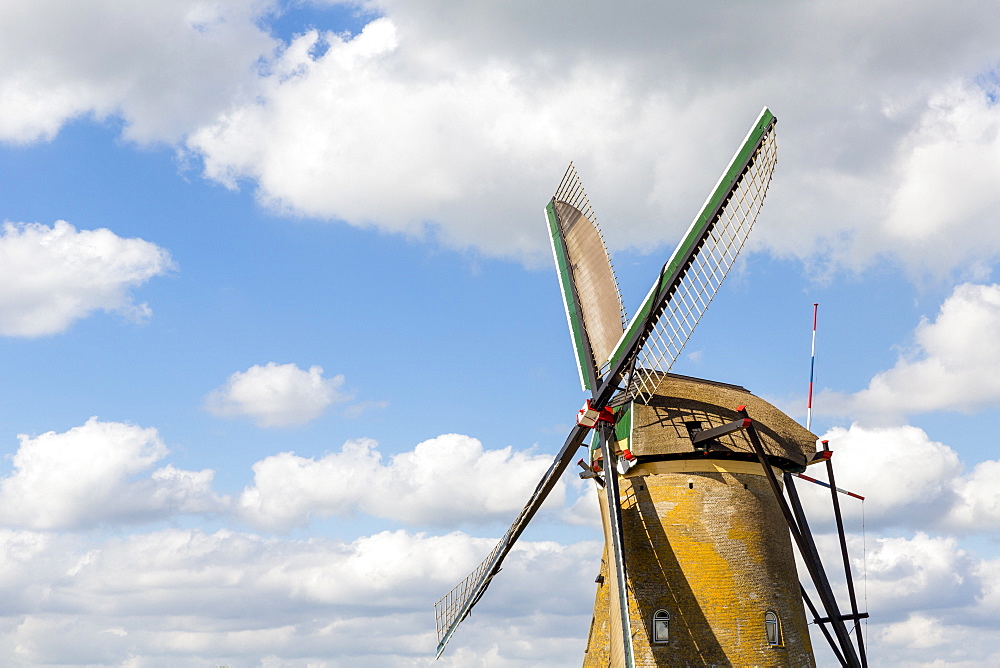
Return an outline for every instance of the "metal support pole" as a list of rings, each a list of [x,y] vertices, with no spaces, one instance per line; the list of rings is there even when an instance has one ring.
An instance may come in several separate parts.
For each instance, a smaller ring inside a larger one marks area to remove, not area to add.
[[[813,542],[790,475],[785,475],[786,487],[789,493],[789,500],[796,509],[795,516],[785,499],[757,433],[755,427],[752,423],[746,431],[755,452],[768,480],[794,540],[805,563],[825,609],[846,660],[844,664],[850,668],[862,668],[840,614],[835,598]],[[744,417],[749,417],[745,408],[741,406],[737,411]],[[801,519],[801,523],[796,520]]]
[[[845,665],[854,668],[861,668],[861,663],[856,653],[834,595],[817,550],[794,483],[792,475],[786,472],[784,476],[789,503],[798,522],[802,540],[808,552],[801,552],[808,567],[811,561],[814,565],[813,580],[825,608],[833,630],[839,642],[846,661]]]
[[[842,666],[846,664],[842,654],[839,650],[834,639],[830,634],[824,623],[819,622],[819,614],[805,589],[800,585],[800,590],[804,601],[809,609],[814,621],[820,629],[827,641],[832,651]]]
[[[612,536],[613,554],[609,556],[615,560],[614,567],[618,587],[620,618],[623,637],[625,668],[635,668],[635,664],[630,626],[622,523],[621,506],[618,475],[616,468],[616,457],[610,446],[610,429],[602,423],[599,432],[603,456],[605,476],[605,490],[607,498],[609,517]]]
[[[826,463],[832,498],[833,506],[840,543],[852,613],[854,620],[854,628],[859,655],[863,668],[867,668],[867,660],[863,637],[860,626],[860,620],[855,591],[843,524],[833,467],[832,458],[828,457]],[[829,443],[825,439],[822,443],[824,451],[829,451]]]

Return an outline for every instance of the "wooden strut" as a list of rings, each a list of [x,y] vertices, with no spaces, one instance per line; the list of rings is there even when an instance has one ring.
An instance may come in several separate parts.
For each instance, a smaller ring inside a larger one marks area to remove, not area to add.
[[[837,659],[843,665],[847,665],[833,638],[830,634],[829,630],[823,623],[819,623],[819,614],[807,592],[800,584],[800,588],[801,594],[814,620],[825,637]]]
[[[749,428],[751,421],[747,418],[743,418],[724,425],[704,430],[700,430],[692,434],[692,443],[696,446],[703,442],[744,429]]]
[[[860,613],[856,615],[852,614],[847,614],[839,616],[841,620],[846,621],[858,619],[866,619],[870,617],[869,613]],[[824,624],[830,622],[830,618],[817,618],[813,620],[819,624]]]
[[[784,476],[789,501],[800,529],[802,539],[810,551],[809,559],[803,553],[803,558],[808,567],[811,561],[815,566],[816,574],[813,574],[813,583],[826,609],[830,624],[839,642],[846,661],[844,665],[853,668],[861,668],[861,664],[851,640],[844,621],[844,616],[840,614],[836,599],[828,580],[801,504],[792,475],[786,472]]]
[[[834,512],[839,538],[846,579],[854,624],[854,631],[861,663],[863,668],[867,668],[867,659],[863,636],[860,626],[860,619],[863,618],[859,613],[846,541],[832,461],[832,457],[826,456],[826,465],[831,492]],[[823,439],[822,443],[824,452],[829,452],[829,442]],[[867,612],[863,616],[867,619]]]
[[[752,422],[746,429],[751,444],[763,469],[791,533],[811,577],[839,644],[842,655],[841,663],[849,668],[863,668],[840,613],[836,600],[822,564],[795,488],[792,476],[787,472],[783,475],[788,497],[787,502]],[[750,418],[744,405],[736,410],[743,418]]]

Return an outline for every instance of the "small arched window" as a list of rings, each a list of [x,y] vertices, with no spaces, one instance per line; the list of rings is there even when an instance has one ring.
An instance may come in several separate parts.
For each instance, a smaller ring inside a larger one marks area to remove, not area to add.
[[[658,643],[665,643],[669,641],[669,629],[670,615],[666,610],[660,609],[654,613],[652,622],[653,632],[653,642]]]
[[[774,646],[778,646],[782,644],[780,622],[777,615],[772,611],[767,611],[765,615],[765,631],[768,644]]]

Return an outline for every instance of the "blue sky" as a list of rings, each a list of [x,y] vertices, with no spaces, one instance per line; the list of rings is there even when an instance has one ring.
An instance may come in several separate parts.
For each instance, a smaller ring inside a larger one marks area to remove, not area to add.
[[[5,294],[0,297],[0,589],[0,653],[12,665],[431,666],[435,642],[431,605],[488,553],[552,459],[582,401],[541,210],[573,159],[607,238],[627,309],[634,309],[762,105],[778,116],[778,169],[748,246],[673,371],[744,385],[804,421],[813,302],[820,302],[814,431],[832,439],[841,485],[867,495],[863,536],[860,506],[848,507],[857,570],[868,574],[869,644],[883,665],[982,665],[1000,661],[997,456],[992,427],[1000,405],[1000,290],[993,271],[1000,254],[1000,123],[996,8],[983,2],[945,10],[934,3],[763,4],[751,12],[729,6],[638,3],[628,12],[565,4],[231,0],[0,3],[0,253]],[[585,645],[601,539],[592,490],[568,475],[438,666],[578,665]],[[831,540],[816,496],[817,530]]]

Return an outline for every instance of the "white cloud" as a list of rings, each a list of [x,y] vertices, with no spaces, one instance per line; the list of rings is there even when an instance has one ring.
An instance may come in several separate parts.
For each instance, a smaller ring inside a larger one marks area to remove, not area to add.
[[[186,145],[204,159],[206,176],[232,186],[248,178],[264,202],[288,212],[419,235],[427,224],[450,246],[474,246],[488,253],[533,257],[545,254],[544,230],[536,214],[569,159],[576,159],[613,247],[671,243],[693,214],[755,112],[766,102],[779,115],[782,155],[775,191],[765,211],[769,223],[754,236],[756,246],[803,257],[817,252],[856,267],[886,252],[941,270],[998,254],[1000,236],[953,234],[973,212],[986,232],[996,229],[994,184],[1000,175],[995,146],[1000,110],[972,80],[1000,57],[990,38],[999,26],[924,7],[907,6],[890,28],[874,16],[894,10],[890,1],[852,9],[869,20],[851,20],[822,6],[761,5],[753,11],[650,4],[626,15],[599,7],[551,6],[545,16],[521,3],[478,2],[474,12],[427,3],[385,1],[372,4],[384,15],[353,37],[313,31],[298,38],[273,62],[258,99],[238,106],[191,134]],[[936,178],[935,173],[959,163],[978,165],[977,179]],[[935,180],[934,202],[963,201],[962,209],[925,206],[927,179]],[[950,252],[942,264],[939,240],[947,236]],[[559,30],[545,26],[558,15]]]
[[[885,223],[886,236],[902,246],[902,253],[924,253],[926,265],[959,266],[970,254],[972,244],[997,249],[1000,245],[1000,229],[996,213],[1000,208],[1000,190],[995,186],[1000,180],[1000,112],[995,97],[1000,87],[993,85],[987,91],[971,82],[954,83],[931,96],[926,112],[898,148],[898,183],[893,192]],[[966,239],[966,243],[956,243],[956,232]]]
[[[877,602],[883,621],[901,617],[914,610],[924,611],[974,605],[981,590],[981,584],[975,574],[978,560],[959,548],[954,538],[932,537],[919,532],[911,538],[878,538],[867,556],[867,596]]]
[[[536,204],[511,198],[511,193],[539,191],[565,169],[567,143],[586,136],[620,137],[614,126],[623,120],[618,112],[594,103],[613,100],[619,91],[618,72],[598,67],[576,68],[565,78],[546,81],[551,98],[539,99],[540,90],[523,80],[519,63],[462,58],[460,66],[445,65],[419,34],[402,35],[391,18],[373,20],[354,38],[312,31],[294,41],[275,64],[259,100],[227,113],[218,123],[195,132],[187,144],[204,157],[206,176],[233,185],[244,177],[254,180],[265,203],[293,212],[417,235],[430,223],[450,245],[473,245],[492,253],[533,253],[544,247]],[[631,120],[653,128],[653,118]]]
[[[212,471],[187,472],[168,465],[148,473],[168,452],[156,430],[94,420],[67,432],[22,438],[10,475],[0,482],[0,505],[5,523],[43,529],[79,529],[101,524],[120,524],[115,531],[65,533],[0,529],[0,652],[13,667],[46,664],[143,665],[279,663],[283,665],[432,665],[434,644],[432,603],[465,577],[494,547],[497,537],[476,538],[457,532],[437,536],[385,530],[347,542],[319,537],[289,540],[224,530],[211,533],[186,528],[129,533],[120,523],[174,520],[182,513],[211,513],[224,520],[235,519],[230,499],[212,493]],[[342,502],[363,512],[408,521],[440,524],[501,518],[506,522],[521,505],[551,458],[503,450],[486,452],[476,440],[448,434],[426,442],[380,466],[372,443],[347,443],[342,452],[317,461],[298,459],[305,474],[291,480],[267,467],[286,456],[264,459],[255,469],[258,483],[290,482],[291,488],[251,488],[265,504],[280,501],[267,495],[278,492],[307,513],[329,514],[331,499],[312,495],[330,482],[346,483],[357,496]],[[463,629],[442,665],[457,666],[486,660],[509,665],[529,665],[540,660],[558,666],[584,642],[601,543],[520,542],[507,559],[503,575]],[[289,519],[271,514],[271,523]],[[561,485],[552,496],[562,500]]]
[[[19,435],[20,445],[12,459],[14,471],[0,481],[0,518],[9,525],[36,528],[84,528],[103,523],[138,523],[181,513],[208,513],[221,511],[226,503],[211,491],[213,471],[182,471],[170,465],[155,470],[147,477],[137,477],[149,471],[168,452],[155,429],[114,422],[101,422],[92,417],[83,425],[62,433],[50,432],[34,437]]]
[[[919,612],[912,614],[904,621],[889,625],[882,631],[881,640],[889,645],[920,650],[926,650],[941,646],[947,641],[946,632],[942,620]]]
[[[293,363],[281,364],[270,362],[264,366],[255,365],[243,372],[235,372],[223,386],[213,391],[206,397],[205,406],[213,414],[225,417],[250,417],[259,427],[280,427],[301,425],[321,416],[331,404],[348,400],[349,396],[340,391],[345,381],[343,375],[324,379],[322,367],[315,365],[304,371]]]
[[[21,666],[55,663],[111,665],[241,664],[245,663],[431,665],[434,640],[430,605],[475,567],[494,545],[496,537],[476,538],[457,532],[436,536],[388,530],[346,541],[315,536],[298,539],[267,537],[230,530],[167,529],[143,533],[71,533],[0,529],[0,654]],[[965,477],[954,452],[914,428],[831,431],[840,484],[868,494],[868,538],[850,537],[861,604],[872,613],[869,636],[872,655],[915,666],[930,653],[946,665],[981,665],[994,658],[999,635],[991,628],[1000,598],[1000,560],[983,560],[953,537],[927,533],[944,527],[987,533],[997,526],[986,484],[998,463],[986,461]],[[314,517],[356,512],[397,521],[440,525],[510,519],[551,459],[506,449],[489,451],[470,437],[443,435],[383,463],[372,441],[348,442],[340,451],[315,460],[284,453],[257,462],[254,485],[244,490],[237,511],[265,528],[285,529]],[[0,505],[8,522],[35,527],[85,527],[101,522],[156,521],[188,512],[215,512],[224,519],[237,509],[211,492],[211,472],[181,472],[169,465],[147,474],[167,453],[155,430],[93,420],[65,433],[22,438],[12,474],[0,483]],[[595,528],[594,540],[569,545],[551,541],[519,543],[488,592],[454,640],[442,665],[572,665],[584,646],[602,542]],[[885,524],[916,529],[912,537],[879,535]],[[838,554],[832,536],[819,536],[823,553]],[[835,557],[827,562],[836,579]],[[856,517],[845,500],[849,522]]]
[[[347,441],[339,452],[330,453],[318,459],[301,457],[289,452],[268,457],[254,464],[254,483],[243,491],[239,502],[245,519],[255,525],[280,530],[307,523],[311,519],[362,512],[369,515],[418,525],[449,526],[470,522],[510,521],[527,501],[535,486],[552,461],[551,455],[531,455],[508,448],[486,451],[477,439],[456,434],[447,434],[420,443],[411,451],[393,455],[385,465],[375,442],[367,439]],[[565,492],[560,483],[550,495],[549,504],[563,504]]]
[[[946,445],[933,441],[920,429],[910,426],[890,428],[866,428],[855,424],[848,429],[834,428],[824,435],[834,453],[835,476],[838,486],[866,497],[864,510],[866,522],[878,526],[901,525],[926,527],[940,521],[957,502],[958,498],[954,490],[954,481],[962,473],[962,465],[956,452]],[[798,487],[804,487],[803,502],[816,522],[830,520],[830,500],[828,490],[819,491],[803,481]],[[846,518],[860,521],[862,509],[860,503],[849,497],[842,497],[841,506]],[[818,464],[805,471],[809,476],[825,480],[825,468]]]
[[[884,537],[868,535],[867,544],[860,533],[849,537],[854,573],[860,607],[872,615],[866,623],[866,642],[870,658],[885,665],[914,666],[968,666],[994,665],[999,657],[1000,633],[995,626],[998,561],[983,559],[951,537],[935,537],[919,531],[909,537]],[[838,577],[839,550],[835,536],[823,536],[821,542],[826,544],[827,568],[834,578]],[[823,653],[825,642],[817,632],[813,637],[814,645]],[[846,604],[846,594],[842,592],[839,599]]]
[[[0,296],[0,335],[34,337],[62,332],[74,322],[97,310],[114,311],[139,320],[148,317],[151,312],[147,304],[134,304],[128,291],[155,276],[162,275],[173,267],[168,252],[155,244],[136,238],[120,238],[108,229],[78,230],[65,221],[58,221],[51,227],[35,223],[4,223],[0,237],[0,279],[5,287]]]
[[[891,666],[963,666],[994,665],[1000,635],[993,622],[995,611],[992,593],[997,590],[997,562],[983,559],[952,537],[932,536],[919,530],[909,537],[879,535],[870,528],[866,539],[859,533],[848,536],[859,609],[872,615],[863,625],[870,659]],[[839,543],[835,534],[817,536],[826,567],[843,610],[849,605],[841,566]],[[813,642],[819,665],[833,665],[834,660],[818,630],[813,627]]]
[[[834,428],[822,437],[830,441],[838,486],[866,497],[863,508],[858,500],[841,495],[841,508],[847,522],[857,530],[863,521],[875,528],[900,527],[965,535],[1000,530],[1000,491],[994,483],[1000,468],[1000,460],[987,460],[978,463],[966,472],[957,452],[947,445],[931,440],[923,430],[912,426],[885,428],[867,428],[855,424],[848,429]],[[822,529],[831,528],[833,520],[828,490],[802,482],[797,485],[813,524]],[[812,466],[806,473],[811,477],[826,481],[825,466]]]
[[[946,523],[952,527],[968,531],[997,530],[1000,526],[1000,487],[996,484],[997,476],[1000,472],[1000,460],[987,460],[976,465],[971,473],[961,477],[953,482],[958,501],[950,510]]]
[[[274,3],[267,0],[229,0],[209,3],[196,0],[148,0],[141,3],[101,0],[79,3],[56,0],[34,0],[29,3],[9,2],[0,4],[0,99],[6,102],[0,109],[0,140],[23,142],[51,139],[65,123],[83,115],[105,118],[114,114],[126,120],[125,136],[140,141],[175,141],[199,123],[206,122],[237,99],[254,93],[257,61],[275,47],[276,41],[255,24]]]
[[[900,416],[938,410],[953,410],[965,412],[1000,404],[1000,376],[995,370],[1000,367],[1000,339],[995,334],[1000,328],[1000,285],[983,285],[967,283],[958,286],[943,303],[934,321],[923,320],[914,331],[914,345],[900,356],[895,366],[874,376],[866,389],[849,396],[827,392],[820,403],[829,407],[831,412],[850,413],[867,420],[888,421],[897,420]]]
[[[213,490],[214,471],[186,471],[169,464],[153,469],[169,452],[156,429],[92,419],[63,433],[50,432],[34,437],[19,435],[20,447],[12,457],[13,471],[0,480],[0,520],[12,526],[46,529],[79,529],[102,525],[136,524],[187,515],[207,515],[245,521],[259,527],[284,531],[316,519],[360,513],[412,525],[451,527],[464,523],[510,522],[524,504],[552,460],[550,455],[531,455],[510,447],[487,451],[477,439],[450,433],[418,444],[410,451],[396,454],[383,464],[375,442],[367,439],[347,441],[339,451],[311,460],[287,451],[255,462],[253,484],[245,488],[237,501]],[[560,482],[549,496],[547,507],[559,508],[565,503],[565,485]]]
[[[495,541],[454,533],[442,536],[413,535],[400,531],[378,533],[347,542],[332,539],[276,540],[243,533],[171,529],[102,540],[54,539],[36,533],[0,531],[0,575],[13,569],[23,580],[0,577],[4,603],[0,618],[0,650],[10,665],[75,664],[166,666],[171,665],[434,665],[433,602],[476,565]],[[570,665],[568,650],[577,664],[588,625],[592,580],[599,558],[598,543],[565,544],[524,542],[511,553],[502,577],[491,587],[492,601],[484,601],[456,637],[443,666],[459,666],[487,655],[506,665],[532,665],[523,648],[540,643],[533,656],[549,665]],[[30,599],[19,594],[27,585],[44,594]],[[572,606],[572,617],[565,617],[565,606]]]
[[[576,497],[575,500],[567,500],[567,507],[560,515],[560,519],[568,525],[593,527],[602,530],[602,522],[599,507],[598,494],[604,492],[598,492],[591,480],[582,480],[577,477],[578,469],[571,468],[565,475],[571,479],[566,483]]]
[[[750,243],[783,255],[824,257],[834,266],[862,266],[887,253],[917,267],[946,271],[987,261],[1000,253],[997,195],[1000,112],[990,68],[1000,61],[1000,21],[985,0],[954,7],[889,0],[838,7],[769,3],[750,10],[734,5],[647,3],[624,13],[599,5],[558,2],[541,11],[531,3],[486,1],[466,10],[435,1],[348,3],[379,14],[357,36],[310,30],[284,45],[266,33],[267,22],[287,4],[272,0],[96,2],[78,6],[54,0],[0,7],[0,94],[12,103],[0,110],[0,137],[23,143],[53,136],[67,121],[82,115],[124,118],[126,136],[139,141],[172,141],[202,160],[206,177],[233,186],[247,179],[262,201],[287,213],[332,219],[414,235],[430,232],[452,247],[474,247],[489,254],[542,259],[548,250],[538,212],[570,158],[578,163],[612,247],[671,245],[683,230],[758,109],[766,103],[779,115],[782,157],[765,219]]]

